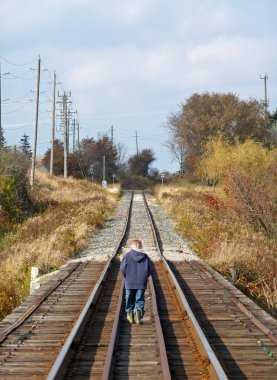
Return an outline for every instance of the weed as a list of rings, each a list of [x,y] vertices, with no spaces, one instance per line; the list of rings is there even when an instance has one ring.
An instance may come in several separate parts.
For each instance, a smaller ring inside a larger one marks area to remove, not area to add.
[[[74,257],[80,250],[86,247],[92,234],[103,225],[104,221],[111,212],[116,203],[118,187],[114,187],[111,193],[90,182],[86,181],[69,179],[66,182],[63,178],[52,177],[44,173],[37,172],[37,181],[31,192],[32,202],[41,207],[37,207],[38,213],[21,224],[13,225],[6,229],[0,238],[0,319],[6,315],[29,294],[30,270],[31,266],[37,266],[42,274],[56,270],[70,258]]]
[[[195,186],[195,190],[191,186],[187,188],[157,188],[157,195],[162,204],[174,221],[179,231],[190,243],[194,251],[205,261],[214,268],[226,276],[232,279],[234,271],[236,275],[236,284],[272,314],[276,316],[277,297],[276,284],[276,237],[268,235],[265,231],[258,229],[247,220],[241,220],[228,203],[228,199],[220,187],[211,195],[211,189]]]

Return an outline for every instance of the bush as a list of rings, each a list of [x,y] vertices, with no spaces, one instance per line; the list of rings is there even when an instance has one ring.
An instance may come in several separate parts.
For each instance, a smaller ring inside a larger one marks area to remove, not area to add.
[[[147,177],[138,176],[134,176],[122,175],[121,173],[120,179],[120,183],[123,189],[132,190],[143,190],[151,188],[155,183],[154,181]]]
[[[253,225],[241,220],[234,212],[230,212],[229,197],[228,199],[219,187],[215,193],[209,188],[199,190],[199,188],[190,188],[172,189],[166,187],[158,193],[159,199],[168,211],[183,236],[188,239],[193,250],[206,262],[220,272],[234,280],[237,285],[273,315],[277,317],[277,307],[276,296],[277,292],[276,273],[276,237],[265,234],[263,229],[259,231],[254,231]],[[234,272],[236,279],[233,278]]]
[[[14,270],[11,264],[7,263],[4,271],[0,271],[0,320],[4,317],[11,312],[14,307],[22,302],[25,297],[29,294],[30,282],[30,267],[26,263],[22,263],[15,276]]]
[[[6,148],[7,149],[1,149],[0,154],[0,205],[8,217],[8,219],[14,223],[19,222],[26,218],[32,212],[33,208],[32,202],[29,195],[29,179],[27,174],[29,166],[29,158],[24,154],[14,150]]]
[[[243,143],[237,143],[231,146],[227,141],[219,140],[210,141],[206,146],[206,150],[198,166],[197,172],[207,181],[215,186],[218,183],[222,183],[228,199],[228,206],[241,220],[252,224],[256,230],[261,230],[267,234],[273,235],[276,231],[277,191],[276,185],[277,171],[276,149],[266,149],[259,143],[252,140],[248,140]]]

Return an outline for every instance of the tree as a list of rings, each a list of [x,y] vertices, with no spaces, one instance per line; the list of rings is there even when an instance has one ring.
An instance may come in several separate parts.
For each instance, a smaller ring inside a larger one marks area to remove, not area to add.
[[[6,140],[4,135],[3,128],[0,128],[0,148],[2,148],[6,146]]]
[[[53,171],[55,175],[63,175],[64,169],[64,151],[63,144],[60,140],[56,139],[55,141],[54,139],[54,152],[55,152],[54,156],[53,167]],[[49,147],[45,153],[43,158],[42,161],[43,164],[47,169],[50,168],[50,162],[51,150]]]
[[[29,136],[24,133],[21,139],[20,140],[20,145],[19,147],[20,151],[30,158],[31,158],[32,154],[31,146],[29,140],[30,140]]]
[[[122,143],[118,143],[116,146],[117,153],[116,162],[115,161],[118,170],[125,170],[126,168],[126,158],[127,150],[126,146]]]
[[[276,147],[277,145],[277,109],[271,114],[270,115],[270,144]]]
[[[78,155],[83,167],[86,176],[95,178],[101,180],[103,176],[103,158],[105,155],[105,177],[107,181],[112,181],[112,175],[116,173],[117,169],[116,161],[118,156],[117,149],[112,143],[110,139],[107,135],[105,135],[97,140],[95,140],[92,138],[86,138],[81,141],[79,148],[79,153]]]
[[[129,171],[131,175],[134,175],[146,177],[148,174],[149,168],[152,162],[156,161],[155,160],[154,152],[150,149],[145,149],[141,151],[141,152],[130,157],[128,161]]]
[[[173,158],[174,161],[178,161],[179,165],[179,170],[182,171],[185,169],[184,166],[184,161],[186,154],[186,150],[185,139],[184,139],[177,133],[179,126],[181,123],[181,114],[172,114],[168,119],[168,126],[167,124],[169,134],[170,136],[169,138],[164,145],[171,151]]]
[[[108,136],[105,135],[97,140],[87,137],[80,142],[78,151],[68,155],[68,174],[76,178],[85,178],[102,180],[103,172],[103,157],[105,156],[106,179],[111,182],[112,180],[112,175],[116,173],[117,169],[117,149],[111,142]],[[55,140],[54,145],[54,161],[53,165],[55,175],[63,175],[64,167],[64,155],[63,144],[60,140]],[[45,154],[43,159],[43,163],[48,169],[50,164],[50,149],[48,149]]]
[[[229,141],[231,144],[238,140],[242,142],[249,138],[253,138],[257,141],[266,142],[269,137],[269,124],[268,115],[264,115],[264,109],[262,104],[256,100],[252,100],[247,101],[241,100],[235,94],[229,93],[225,94],[213,93],[196,94],[189,98],[181,107],[180,111],[169,116],[166,126],[170,135],[167,145],[173,154],[173,155],[184,158],[183,166],[188,170],[193,170],[205,148],[206,142],[220,135]]]

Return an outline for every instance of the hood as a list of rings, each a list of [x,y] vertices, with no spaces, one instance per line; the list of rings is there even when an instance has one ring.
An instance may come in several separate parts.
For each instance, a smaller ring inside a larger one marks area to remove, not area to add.
[[[130,257],[135,261],[140,262],[144,260],[144,259],[148,257],[147,256],[144,250],[142,249],[135,249],[137,250],[132,249],[130,252]]]

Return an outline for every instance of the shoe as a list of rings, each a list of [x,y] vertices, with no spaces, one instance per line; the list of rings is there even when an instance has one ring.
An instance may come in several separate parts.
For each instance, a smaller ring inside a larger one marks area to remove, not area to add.
[[[137,325],[140,325],[142,323],[141,320],[141,313],[140,309],[135,309],[134,314],[134,320]]]
[[[127,313],[127,317],[128,321],[132,324],[134,323],[134,315],[132,310],[130,313]]]

